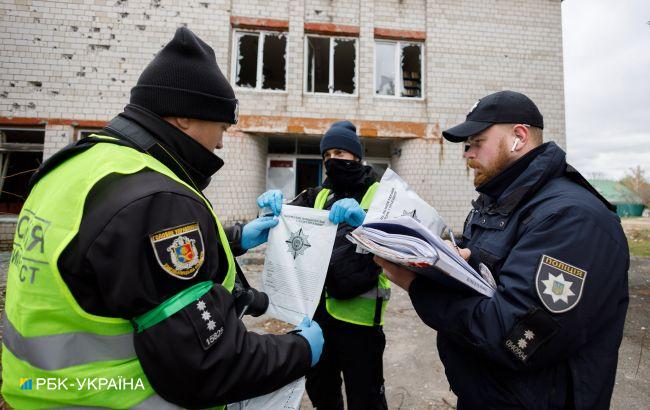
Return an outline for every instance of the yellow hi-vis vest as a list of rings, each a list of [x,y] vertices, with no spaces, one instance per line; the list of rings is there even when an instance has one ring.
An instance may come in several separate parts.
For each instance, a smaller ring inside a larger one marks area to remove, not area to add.
[[[326,310],[333,317],[339,320],[359,325],[370,326],[384,325],[384,314],[390,298],[390,283],[382,270],[378,278],[377,286],[361,295],[345,300],[333,298],[326,293]],[[379,183],[375,182],[367,191],[362,199],[360,206],[367,211],[378,187]],[[314,208],[323,210],[331,191],[327,188],[323,188],[316,197]]]
[[[153,310],[133,320],[136,330],[130,321],[119,318],[97,316],[84,311],[76,301],[62,278],[58,268],[59,257],[79,230],[87,195],[95,184],[110,174],[133,174],[145,169],[156,171],[185,186],[202,199],[211,211],[210,203],[197,191],[181,180],[168,168],[151,156],[131,148],[107,142],[114,138],[94,135],[92,137],[108,141],[99,143],[63,162],[45,176],[34,186],[18,218],[8,273],[2,351],[2,395],[9,405],[17,409],[88,406],[93,407],[156,409],[178,408],[157,395],[146,378],[133,346],[134,331],[141,331],[165,319],[205,294],[215,285],[210,281],[198,283],[174,296]],[[223,286],[230,291],[234,285],[235,271],[234,259],[221,225],[213,211],[221,243],[225,250],[229,267]]]

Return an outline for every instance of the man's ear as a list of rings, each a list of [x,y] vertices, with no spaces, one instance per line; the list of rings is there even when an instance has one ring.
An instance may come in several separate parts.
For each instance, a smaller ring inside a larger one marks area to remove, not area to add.
[[[517,145],[519,145],[523,147],[529,142],[530,136],[530,129],[522,124],[516,124],[514,127],[514,133],[516,138],[521,142]]]

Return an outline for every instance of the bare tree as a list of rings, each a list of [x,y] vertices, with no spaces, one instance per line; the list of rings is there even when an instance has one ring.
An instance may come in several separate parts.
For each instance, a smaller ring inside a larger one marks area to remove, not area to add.
[[[640,196],[646,206],[650,206],[650,184],[645,175],[645,170],[639,165],[638,165],[629,169],[624,177],[619,181],[629,189],[639,196]]]

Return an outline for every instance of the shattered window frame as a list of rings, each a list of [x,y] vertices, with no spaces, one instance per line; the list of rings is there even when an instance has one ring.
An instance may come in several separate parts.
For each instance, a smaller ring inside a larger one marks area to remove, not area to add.
[[[46,131],[44,126],[19,126],[0,124],[0,217],[17,218],[24,204],[28,194],[27,188],[29,180],[43,161]]]
[[[287,63],[288,33],[284,31],[258,30],[233,29],[233,41],[231,57],[231,83],[236,90],[243,90],[270,93],[287,93]],[[276,36],[280,38],[284,37],[285,41],[284,60],[284,89],[263,88],[264,80],[264,69],[263,65],[264,59],[264,45],[267,36]],[[248,87],[237,85],[239,62],[239,51],[240,53],[239,41],[240,37],[246,35],[258,36],[257,51],[257,62],[255,82],[255,87]]]
[[[103,128],[96,128],[92,127],[78,128],[75,127],[73,134],[73,141],[77,141],[81,139],[89,136],[93,134],[103,135],[102,132],[103,132]]]
[[[380,98],[414,100],[424,100],[425,90],[425,73],[424,42],[418,41],[405,41],[381,39],[375,39],[373,73],[373,93],[375,97]],[[391,95],[379,94],[377,88],[377,43],[391,45],[395,48],[394,57],[394,71],[395,75],[394,84],[394,93]],[[420,50],[420,96],[403,96],[402,91],[404,78],[403,77],[402,61],[403,57],[403,51],[405,46],[418,46]]]
[[[303,76],[304,80],[303,93],[310,95],[324,95],[348,97],[358,97],[359,93],[359,41],[358,37],[352,36],[334,36],[314,34],[306,34],[304,42],[304,71]],[[328,77],[328,92],[314,91],[309,91],[309,38],[324,38],[329,39],[329,54]],[[355,50],[354,57],[354,76],[352,80],[354,87],[354,93],[337,92],[334,88],[334,52],[336,40],[349,41],[353,41]]]

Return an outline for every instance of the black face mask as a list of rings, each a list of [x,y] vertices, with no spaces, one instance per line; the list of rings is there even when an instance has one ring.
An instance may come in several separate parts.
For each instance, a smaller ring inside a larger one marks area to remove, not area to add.
[[[353,191],[359,186],[363,184],[363,178],[365,171],[364,167],[359,161],[338,159],[330,159],[325,162],[325,166],[328,180],[331,184],[334,191],[338,193],[348,193]]]

